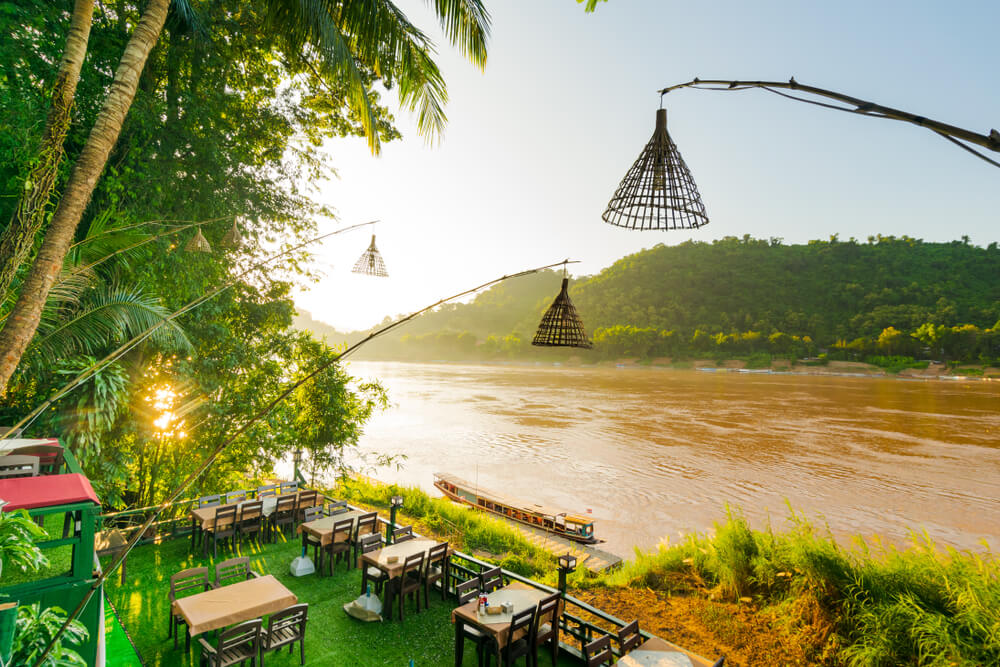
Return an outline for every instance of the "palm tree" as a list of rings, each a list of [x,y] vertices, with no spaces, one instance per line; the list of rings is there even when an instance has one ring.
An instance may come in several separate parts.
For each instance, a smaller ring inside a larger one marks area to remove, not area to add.
[[[397,85],[402,104],[417,113],[418,129],[429,138],[441,133],[446,119],[442,108],[447,99],[444,81],[432,58],[433,44],[390,0],[263,0],[270,23],[281,31],[296,57],[317,62],[322,72],[339,78],[348,85],[350,103],[362,114],[363,124],[372,152],[378,152],[377,134],[360,67],[367,67],[382,78]],[[76,230],[121,129],[136,92],[142,70],[163,29],[172,0],[149,0],[126,46],[101,110],[72,170],[37,255],[24,280],[20,294],[0,333],[0,394],[5,393],[9,381],[36,332],[48,293],[57,281]],[[447,38],[478,67],[485,67],[490,18],[481,0],[436,0],[432,3]]]

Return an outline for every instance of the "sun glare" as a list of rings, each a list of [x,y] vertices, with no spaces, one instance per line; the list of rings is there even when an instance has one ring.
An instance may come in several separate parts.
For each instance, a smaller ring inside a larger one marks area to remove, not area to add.
[[[176,411],[179,396],[168,383],[154,385],[150,390],[145,399],[158,416],[152,421],[154,437],[165,439],[181,439],[186,438],[185,421]]]

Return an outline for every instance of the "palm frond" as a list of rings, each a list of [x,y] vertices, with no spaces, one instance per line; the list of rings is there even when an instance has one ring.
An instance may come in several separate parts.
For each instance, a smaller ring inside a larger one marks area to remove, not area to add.
[[[434,7],[445,35],[462,53],[467,59],[481,69],[485,68],[487,57],[487,43],[490,36],[491,18],[484,4],[479,0],[434,0]]]

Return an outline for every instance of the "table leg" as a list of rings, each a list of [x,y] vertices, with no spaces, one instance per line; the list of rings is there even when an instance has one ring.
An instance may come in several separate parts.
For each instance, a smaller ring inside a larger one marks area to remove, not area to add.
[[[455,618],[455,667],[461,667],[463,662],[464,654],[464,624],[460,618]]]
[[[391,620],[392,616],[392,607],[394,591],[394,579],[387,579],[383,587],[385,591],[385,603],[383,606],[383,611],[386,612],[385,615],[386,620]]]

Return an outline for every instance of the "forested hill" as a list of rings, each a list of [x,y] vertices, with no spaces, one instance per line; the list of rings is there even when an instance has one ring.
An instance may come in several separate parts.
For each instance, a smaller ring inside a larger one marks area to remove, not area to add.
[[[625,257],[598,274],[571,282],[570,294],[595,343],[606,342],[611,330],[640,329],[675,341],[661,353],[684,353],[683,347],[700,337],[724,346],[726,335],[754,339],[783,334],[790,340],[806,341],[812,347],[867,339],[872,345],[894,332],[910,343],[918,340],[931,347],[943,329],[967,325],[983,333],[1000,321],[1000,253],[995,242],[985,249],[962,241],[933,244],[910,238],[878,237],[862,243],[834,239],[787,246],[778,240],[759,240],[747,237],[659,246]],[[506,337],[508,354],[525,347],[545,309],[558,292],[560,275],[549,272],[499,284],[470,303],[448,306],[419,319],[393,337],[367,349],[364,355],[398,358],[421,346],[435,346],[446,356],[460,356],[489,342],[486,352],[497,352]],[[923,326],[925,336],[915,335]]]

